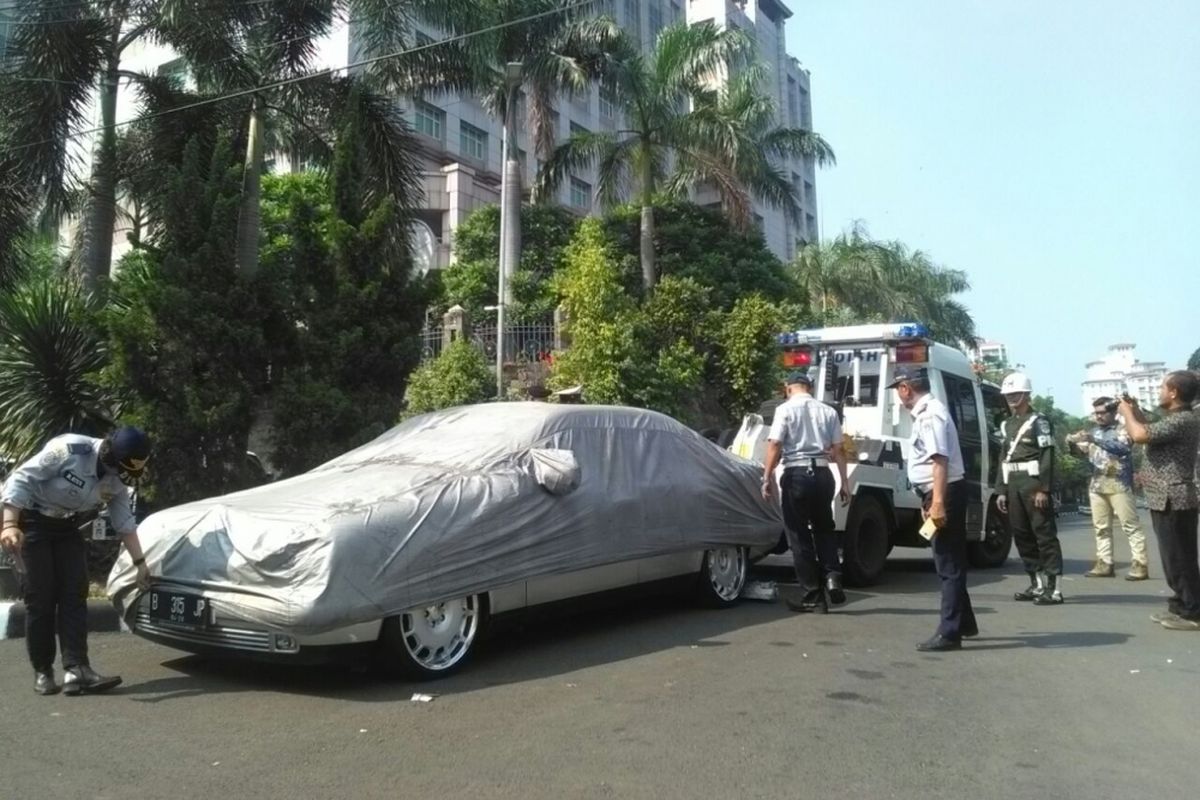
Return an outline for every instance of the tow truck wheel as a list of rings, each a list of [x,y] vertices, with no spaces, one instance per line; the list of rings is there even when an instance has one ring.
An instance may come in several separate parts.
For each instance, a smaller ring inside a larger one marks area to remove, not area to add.
[[[878,583],[882,576],[890,547],[891,527],[888,514],[881,500],[871,495],[862,495],[854,498],[847,524],[843,542],[843,565],[845,581],[852,586],[869,586]]]
[[[976,568],[993,568],[1001,566],[1007,561],[1012,544],[1012,533],[995,507],[989,508],[985,537],[982,541],[968,543],[967,555],[970,566]]]

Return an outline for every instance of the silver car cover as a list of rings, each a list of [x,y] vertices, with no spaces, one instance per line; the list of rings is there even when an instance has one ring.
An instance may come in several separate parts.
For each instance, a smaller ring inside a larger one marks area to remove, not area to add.
[[[366,444],[300,476],[252,489],[163,510],[147,518],[138,530],[152,574],[214,598],[219,609],[272,627],[315,633],[392,615],[410,608],[493,589],[522,580],[655,555],[724,545],[771,546],[784,528],[777,504],[761,499],[759,466],[728,453],[666,415],[632,408],[531,403],[498,403],[456,408],[415,417]],[[110,574],[107,591],[126,618],[138,596],[131,559],[124,551]]]

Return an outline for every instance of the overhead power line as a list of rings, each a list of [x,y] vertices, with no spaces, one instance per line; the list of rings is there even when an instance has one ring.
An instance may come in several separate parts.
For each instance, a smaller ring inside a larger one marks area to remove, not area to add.
[[[204,99],[114,124],[112,128],[122,128],[132,124],[224,102],[291,85],[378,63],[444,45],[466,40],[544,18],[568,12],[581,7],[591,5],[595,0],[577,0],[561,7],[529,15],[461,34],[451,36],[384,55],[376,56],[310,73]],[[0,154],[6,155],[52,143],[58,140],[52,138],[6,148]],[[68,134],[65,138],[70,140],[105,132],[106,126],[99,126]]]

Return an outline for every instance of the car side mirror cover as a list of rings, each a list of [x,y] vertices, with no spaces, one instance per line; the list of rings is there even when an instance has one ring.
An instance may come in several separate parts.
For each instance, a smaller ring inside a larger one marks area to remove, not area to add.
[[[529,451],[531,470],[536,481],[543,489],[555,496],[565,496],[576,490],[580,486],[581,476],[581,469],[573,451],[562,449],[533,448]]]

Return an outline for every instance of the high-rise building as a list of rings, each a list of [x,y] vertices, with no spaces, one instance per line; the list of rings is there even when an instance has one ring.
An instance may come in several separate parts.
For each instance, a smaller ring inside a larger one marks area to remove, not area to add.
[[[1009,359],[1006,345],[1000,342],[978,339],[968,351],[973,360],[986,366],[994,367],[1009,366]]]
[[[1157,407],[1160,385],[1168,370],[1164,362],[1141,362],[1135,354],[1136,345],[1131,343],[1119,343],[1110,346],[1104,358],[1086,364],[1086,377],[1082,384],[1082,409],[1085,414],[1091,414],[1093,400],[1102,397],[1117,397],[1124,393],[1131,395],[1145,408]]]
[[[440,268],[450,264],[452,233],[477,207],[499,202],[502,128],[475,97],[446,94],[398,99],[418,141],[423,168],[424,203],[415,213],[414,252],[424,267]],[[762,88],[775,102],[781,126],[812,128],[809,73],[785,49],[785,22],[792,14],[780,0],[605,0],[597,5],[597,14],[609,14],[649,52],[660,30],[673,23],[713,20],[722,27],[737,27],[752,34],[768,72]],[[781,211],[755,201],[752,213],[773,253],[789,261],[798,249],[818,238],[815,166],[811,159],[797,159],[776,167],[791,179],[802,208],[799,225]],[[619,130],[620,108],[608,91],[594,85],[582,94],[554,98],[554,134],[559,143],[578,130]],[[137,41],[124,53],[122,67],[131,71],[173,75],[188,83],[188,64],[160,43]],[[361,30],[353,19],[338,25],[317,44],[323,65],[341,67],[362,57]],[[595,169],[579,169],[559,186],[555,200],[581,214],[597,213]],[[524,102],[518,101],[516,141],[526,191],[537,174],[539,162],[529,135]],[[119,96],[118,121],[130,120],[137,112],[137,93],[123,89]],[[445,37],[436,28],[418,23],[413,44],[428,43]],[[78,140],[75,146],[81,165],[90,164],[92,141]],[[128,247],[124,231],[114,232],[114,261]],[[717,196],[700,188],[692,198],[704,206],[719,202]],[[291,168],[282,153],[272,164],[279,171]],[[98,109],[91,111],[98,123]]]
[[[452,95],[402,99],[406,115],[423,145],[425,202],[417,214],[428,250],[421,254],[436,268],[450,264],[452,232],[478,207],[499,202],[502,125],[486,112],[476,97]],[[774,100],[782,126],[812,128],[809,73],[785,49],[785,22],[792,14],[779,0],[748,0],[736,3],[725,0],[609,0],[598,5],[597,13],[609,14],[649,52],[660,30],[673,23],[713,20],[722,27],[737,27],[752,34],[768,72],[762,89]],[[802,208],[799,225],[782,211],[755,201],[753,214],[772,252],[789,261],[800,247],[818,238],[815,165],[809,158],[776,165],[792,182]],[[554,99],[554,136],[559,143],[576,131],[619,130],[621,110],[606,89],[593,85],[587,92]],[[563,181],[554,200],[585,215],[599,211],[595,197],[598,179],[594,168],[580,168]],[[525,104],[518,100],[516,142],[525,190],[532,184],[539,165],[526,120]],[[435,41],[443,35],[435,29],[423,26],[416,35],[417,42]],[[699,189],[693,198],[703,206],[720,203],[715,193]],[[355,51],[355,29],[351,25],[350,50]]]

